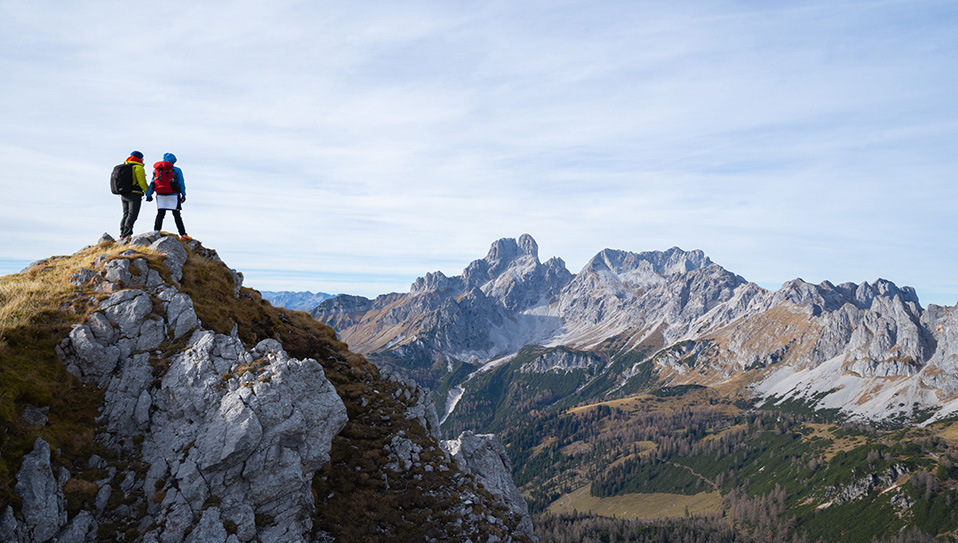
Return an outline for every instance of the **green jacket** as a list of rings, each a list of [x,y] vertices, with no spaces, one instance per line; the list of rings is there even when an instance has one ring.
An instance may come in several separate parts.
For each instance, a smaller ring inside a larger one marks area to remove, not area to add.
[[[148,186],[145,179],[145,173],[143,163],[133,160],[127,160],[125,163],[133,165],[133,169],[134,185],[132,193],[142,195],[146,193],[148,189]]]

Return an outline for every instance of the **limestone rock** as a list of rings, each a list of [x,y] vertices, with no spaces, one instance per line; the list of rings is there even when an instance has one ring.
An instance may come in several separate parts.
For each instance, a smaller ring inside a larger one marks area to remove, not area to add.
[[[489,434],[479,435],[469,432],[463,432],[457,439],[442,441],[442,446],[452,457],[463,472],[473,474],[484,488],[492,494],[500,504],[506,507],[511,514],[522,517],[517,532],[538,542],[528,511],[528,506],[511,477],[511,464],[504,448],[494,436]]]
[[[69,523],[56,538],[56,543],[94,543],[97,539],[97,531],[98,523],[91,513],[87,511],[80,511]]]
[[[522,368],[522,372],[543,373],[550,371],[559,371],[564,372],[580,368],[587,368],[595,366],[599,363],[598,357],[590,353],[577,352],[565,349],[550,349],[537,357]]]
[[[227,543],[229,535],[223,525],[218,507],[212,507],[203,511],[199,522],[195,528],[186,539],[184,543]],[[232,539],[236,540],[235,535]]]
[[[423,448],[409,439],[402,436],[396,435],[392,440],[388,446],[391,462],[385,466],[394,471],[403,471],[411,469],[415,463],[420,462],[420,454]]]
[[[67,521],[64,500],[51,466],[49,445],[41,438],[36,439],[33,451],[25,456],[17,477],[15,492],[21,498],[23,522],[25,531],[33,541],[42,542],[50,540]]]
[[[148,294],[142,290],[134,289],[126,289],[115,293],[100,303],[100,310],[111,323],[118,327],[122,337],[131,338],[136,336],[145,320],[153,311],[152,303]]]
[[[162,253],[166,254],[165,264],[169,269],[174,281],[179,282],[182,278],[182,267],[185,263],[187,258],[187,252],[182,243],[176,238],[172,236],[163,236],[151,244],[150,248]]]
[[[12,506],[7,506],[2,515],[0,515],[0,541],[3,541],[12,543],[17,541],[17,532],[18,524]]]
[[[36,426],[45,426],[47,423],[50,406],[39,408],[32,405],[27,405],[24,409],[22,416],[25,421],[30,424]]]
[[[74,276],[108,295],[57,347],[57,353],[73,374],[104,389],[104,402],[101,412],[104,445],[147,466],[145,475],[106,466],[110,476],[98,483],[94,508],[67,522],[61,486],[70,476],[68,471],[58,482],[49,463],[49,447],[39,439],[35,451],[24,460],[16,489],[24,504],[22,519],[12,514],[0,517],[0,531],[43,542],[57,535],[64,541],[83,541],[95,533],[99,518],[112,522],[132,517],[139,501],[159,529],[143,532],[143,541],[178,543],[185,541],[304,541],[310,531],[313,500],[310,487],[313,473],[328,462],[332,439],[346,424],[346,408],[316,360],[290,358],[277,340],[264,340],[248,351],[238,338],[202,330],[190,297],[173,285],[167,285],[143,258],[100,256],[86,272]],[[172,237],[152,233],[135,236],[130,244],[151,247],[166,254],[164,261],[175,281],[180,281],[187,254],[182,242]],[[186,346],[169,355],[161,355],[160,347],[185,338]],[[237,296],[243,276],[231,270]],[[91,457],[89,467],[103,469],[104,462]],[[273,519],[269,526],[258,526],[258,517]]]
[[[380,368],[381,375],[387,379],[401,383],[403,387],[396,394],[405,394],[409,406],[405,411],[405,419],[410,420],[416,419],[427,431],[432,437],[438,440],[440,436],[440,426],[436,407],[431,392],[388,365]],[[414,401],[411,396],[415,396]]]
[[[173,333],[173,339],[178,339],[183,336],[188,332],[200,326],[200,322],[195,313],[192,300],[186,294],[180,293],[172,288],[161,288],[159,292],[158,298],[164,302],[166,319]]]
[[[68,337],[61,347],[65,353],[69,349],[69,354],[61,355],[65,362],[76,367],[83,377],[97,381],[101,386],[105,386],[104,380],[111,374],[120,358],[120,349],[112,344],[103,345],[97,341],[93,332],[88,325],[74,325]]]
[[[161,508],[175,509],[180,501],[199,511],[207,500],[215,497],[222,505],[222,514],[247,534],[258,533],[247,510],[270,516],[300,537],[310,528],[309,512],[312,502],[310,490],[311,475],[328,461],[332,438],[346,423],[345,408],[317,361],[291,359],[275,340],[265,340],[247,353],[237,339],[208,332],[195,332],[186,351],[176,357],[153,397],[151,427],[144,448],[144,455],[155,467],[148,476],[145,487],[165,479],[171,490]]]

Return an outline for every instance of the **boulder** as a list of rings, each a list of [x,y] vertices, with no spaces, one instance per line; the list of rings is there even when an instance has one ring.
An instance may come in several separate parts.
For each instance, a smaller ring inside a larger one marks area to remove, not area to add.
[[[97,541],[97,531],[98,523],[91,513],[87,511],[80,511],[69,523],[56,538],[56,543],[93,543]]]
[[[186,249],[180,241],[176,237],[170,236],[162,236],[151,244],[150,248],[159,252],[166,254],[165,263],[169,270],[174,281],[179,282],[182,278],[182,267],[186,262],[188,254]]]
[[[33,541],[40,543],[49,541],[67,521],[67,514],[65,510],[63,496],[50,463],[50,446],[41,438],[36,438],[33,451],[25,456],[17,476],[15,491],[22,504],[21,513],[25,531]]]

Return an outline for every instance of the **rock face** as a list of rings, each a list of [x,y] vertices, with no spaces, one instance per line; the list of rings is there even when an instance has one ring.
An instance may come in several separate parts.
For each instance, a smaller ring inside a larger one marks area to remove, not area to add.
[[[477,435],[472,432],[463,432],[457,439],[443,441],[442,446],[454,459],[463,472],[475,475],[480,482],[495,498],[498,503],[506,508],[511,515],[522,519],[519,525],[519,533],[536,539],[531,521],[528,516],[528,506],[523,497],[516,487],[511,475],[512,467],[504,447],[491,435]]]
[[[726,382],[750,371],[758,382],[751,390],[756,395],[777,401],[798,400],[822,408],[838,408],[852,418],[914,420],[932,413],[932,419],[958,413],[958,335],[955,318],[958,308],[921,307],[914,290],[880,279],[872,283],[812,285],[796,278],[772,293],[713,263],[700,251],[667,250],[636,253],[606,249],[596,255],[573,277],[558,258],[539,264],[536,243],[526,235],[494,242],[486,258],[473,262],[456,278],[433,272],[417,280],[407,294],[391,294],[374,299],[328,300],[312,313],[336,328],[353,347],[379,363],[393,364],[427,385],[436,386],[461,363],[494,364],[532,344],[561,349],[521,369],[526,372],[567,371],[592,365],[594,377],[628,357],[629,365],[607,380],[621,385],[641,372],[642,363],[653,360],[660,383],[709,385]]]
[[[317,359],[291,357],[278,339],[264,339],[248,348],[236,334],[217,333],[203,327],[191,297],[182,290],[189,258],[203,257],[217,262],[216,254],[194,241],[185,246],[175,238],[152,234],[134,237],[129,245],[158,251],[164,270],[134,250],[95,259],[93,267],[78,270],[70,278],[75,287],[101,294],[91,300],[92,310],[57,347],[57,355],[75,377],[104,391],[97,446],[102,452],[82,461],[77,473],[51,464],[51,447],[39,437],[20,465],[15,491],[22,505],[17,510],[7,506],[0,517],[0,540],[7,542],[93,542],[103,533],[135,534],[135,541],[167,543],[324,541],[331,537],[313,524],[319,519],[313,486],[318,472],[329,464],[334,441],[348,422],[346,405]],[[404,473],[422,467],[420,455],[439,447],[435,409],[425,391],[395,375],[395,394],[406,407],[398,416],[406,428],[422,429],[395,433],[388,447],[394,463],[381,469]],[[486,524],[505,541],[533,541],[527,513],[498,520],[484,515],[470,518],[465,507],[451,510],[461,516],[458,533],[483,533]],[[441,454],[431,471],[448,473],[451,494],[469,493],[483,512],[491,510],[472,483],[461,475],[452,459]],[[235,287],[231,294],[239,299],[242,275],[222,267]],[[67,494],[89,504],[68,515]],[[46,424],[43,409],[29,406],[30,419]],[[394,421],[380,409],[375,419],[388,428]],[[342,355],[332,355],[330,364],[348,364]],[[361,406],[375,400],[362,398]]]
[[[114,492],[139,497],[135,505],[144,508],[157,527],[144,531],[142,541],[304,541],[310,531],[313,501],[310,491],[311,476],[328,461],[331,442],[347,421],[345,407],[317,361],[290,359],[277,340],[264,340],[248,351],[237,338],[202,330],[190,298],[176,289],[188,251],[173,237],[160,237],[148,246],[163,253],[174,285],[168,285],[139,258],[104,261],[100,273],[86,273],[79,276],[104,279],[96,288],[116,291],[101,301],[82,326],[77,324],[59,347],[62,361],[82,380],[96,383],[106,392],[101,416],[107,432],[103,443],[125,455],[138,455],[147,468],[146,473],[129,473],[117,489],[114,483],[101,487],[98,516],[131,517],[130,507],[122,505],[109,512],[107,503]],[[51,477],[33,476],[26,478],[23,495],[34,495],[32,488],[42,484],[49,502],[24,508],[25,525],[34,541],[48,541],[66,522],[54,523],[57,491]],[[162,347],[173,342],[185,342],[176,354],[164,354]],[[38,455],[45,450],[48,473],[49,451],[38,442]],[[270,523],[256,522],[257,517],[271,519]],[[133,246],[144,241],[142,237],[133,240]]]
[[[151,499],[160,515],[168,518],[163,537],[169,540],[172,533],[189,528],[195,522],[194,511],[203,511],[203,523],[223,530],[224,522],[231,522],[240,541],[283,541],[301,539],[312,529],[310,515],[313,504],[309,486],[313,474],[328,461],[331,441],[347,421],[344,405],[316,361],[290,359],[276,340],[264,340],[248,353],[235,338],[197,331],[182,354],[173,359],[169,370],[153,394],[124,390],[123,398],[106,405],[107,414],[115,404],[135,405],[132,419],[122,424],[126,427],[148,423],[142,454],[151,467],[144,480],[144,488],[156,490]],[[272,517],[274,525],[256,527],[256,514]],[[122,420],[127,408],[122,408],[110,420]],[[212,498],[219,505],[203,507]]]
[[[36,541],[46,541],[52,538],[67,521],[62,493],[57,492],[59,486],[50,462],[50,446],[40,438],[37,438],[33,451],[24,458],[21,468],[17,475],[16,491],[22,501],[22,512],[23,520],[21,532]]]

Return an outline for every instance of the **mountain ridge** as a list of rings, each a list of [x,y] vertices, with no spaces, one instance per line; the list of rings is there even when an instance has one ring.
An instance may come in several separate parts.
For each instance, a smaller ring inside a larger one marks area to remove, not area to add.
[[[915,290],[880,278],[872,282],[812,285],[799,278],[786,282],[777,292],[765,289],[714,263],[701,250],[685,251],[679,248],[638,253],[609,249],[600,250],[577,274],[571,274],[557,258],[541,264],[535,241],[526,233],[517,240],[507,238],[494,242],[485,258],[471,262],[458,277],[434,272],[415,280],[408,293],[384,295],[375,299],[351,298],[350,312],[334,299],[321,304],[311,314],[337,329],[344,341],[379,363],[396,364],[433,389],[462,385],[448,380],[460,363],[478,367],[515,354],[528,345],[593,352],[614,339],[619,357],[643,345],[662,349],[678,345],[669,356],[654,354],[617,373],[618,388],[625,384],[645,360],[654,360],[655,372],[665,384],[717,384],[748,375],[754,397],[810,401],[825,409],[844,409],[848,416],[872,420],[917,420],[933,409],[932,419],[958,412],[957,383],[951,368],[958,364],[958,346],[947,332],[958,307],[921,306]],[[908,400],[894,406],[867,391],[879,385]],[[842,381],[844,394],[825,388],[824,383]]]

